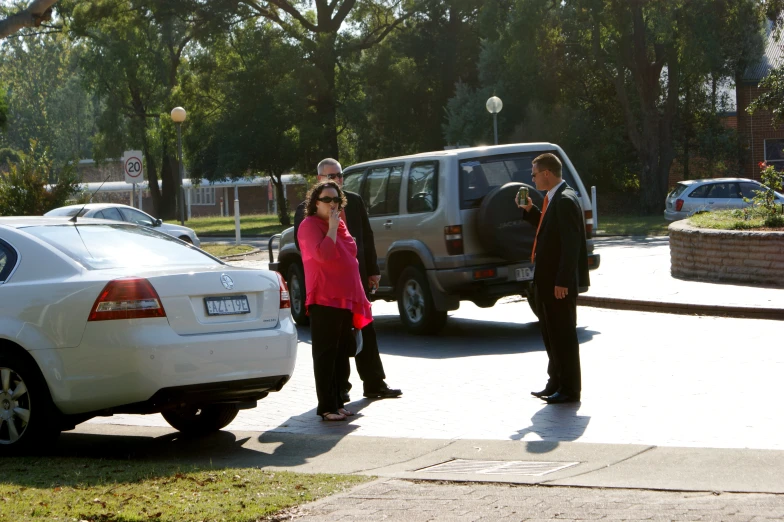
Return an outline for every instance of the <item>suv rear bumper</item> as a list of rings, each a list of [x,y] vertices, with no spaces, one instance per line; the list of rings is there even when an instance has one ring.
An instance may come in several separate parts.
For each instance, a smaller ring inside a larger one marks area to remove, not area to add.
[[[522,294],[530,287],[533,281],[533,265],[529,263],[518,263],[507,265],[495,266],[491,265],[445,270],[429,270],[428,274],[431,285],[431,290],[449,296],[457,296],[459,300],[469,300],[469,301],[492,298],[497,299],[503,297]],[[588,267],[590,271],[600,267],[600,254],[588,254]],[[515,273],[518,268],[530,270],[530,278],[518,280]],[[495,276],[489,277],[476,278],[475,274],[482,271],[495,269]],[[581,292],[587,291],[587,288],[580,288]]]

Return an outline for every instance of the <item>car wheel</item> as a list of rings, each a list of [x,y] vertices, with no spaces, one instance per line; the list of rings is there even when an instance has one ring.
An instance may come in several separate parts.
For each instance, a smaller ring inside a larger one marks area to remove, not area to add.
[[[408,331],[415,334],[435,334],[444,327],[447,317],[447,311],[436,311],[427,279],[421,268],[410,266],[403,271],[398,280],[397,289],[397,298],[400,317]]]
[[[166,411],[162,412],[162,416],[172,427],[185,434],[194,435],[202,435],[218,431],[225,427],[237,416],[238,412],[236,405],[230,404],[214,404],[202,407],[189,406]]]
[[[180,236],[179,239],[183,241],[192,245],[193,243],[193,241],[187,236]]]
[[[59,434],[59,413],[52,403],[48,388],[40,373],[30,362],[17,355],[5,353],[0,355],[0,454],[18,454],[43,451],[51,447]]]
[[[537,305],[533,289],[527,289],[521,297],[525,297],[528,303],[531,310],[538,319]]]
[[[305,326],[309,326],[309,318],[306,314],[306,295],[305,280],[302,266],[298,263],[294,263],[288,268],[287,279],[287,284],[289,291],[291,303],[291,310],[293,318],[298,325]]]

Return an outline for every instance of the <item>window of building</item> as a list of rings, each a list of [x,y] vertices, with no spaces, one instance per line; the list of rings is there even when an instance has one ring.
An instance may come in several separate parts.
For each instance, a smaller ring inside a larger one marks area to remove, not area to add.
[[[765,162],[774,166],[778,170],[784,170],[784,139],[765,139]]]
[[[191,205],[215,205],[215,187],[199,187],[197,188],[193,188],[191,194]]]

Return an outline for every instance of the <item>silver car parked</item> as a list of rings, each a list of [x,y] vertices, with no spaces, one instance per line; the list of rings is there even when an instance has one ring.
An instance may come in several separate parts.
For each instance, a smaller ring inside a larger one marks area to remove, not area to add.
[[[158,229],[160,232],[194,245],[200,248],[200,241],[194,230],[180,225],[165,223],[160,219],[155,218],[146,213],[128,205],[109,203],[91,203],[73,205],[56,208],[43,215],[47,217],[72,217],[78,213],[80,217],[96,218],[127,222]]]
[[[666,198],[664,216],[666,220],[673,221],[686,218],[698,212],[742,208],[752,205],[743,198],[751,199],[755,196],[757,191],[767,190],[762,184],[754,180],[743,178],[717,178],[715,179],[689,180],[679,182]],[[784,204],[784,196],[776,191],[775,198],[777,204]]]

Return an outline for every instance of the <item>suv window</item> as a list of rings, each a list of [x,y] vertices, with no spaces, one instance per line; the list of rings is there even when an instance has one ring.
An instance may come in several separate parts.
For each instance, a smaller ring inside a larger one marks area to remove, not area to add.
[[[462,160],[460,164],[460,179],[461,209],[478,208],[486,195],[492,190],[510,182],[518,182],[532,185],[532,160],[544,152],[542,151],[524,153],[486,157]],[[563,174],[563,180],[579,194],[579,188],[575,183],[570,169],[564,163]],[[546,151],[552,153],[557,155],[556,151]]]
[[[344,177],[342,189],[359,194],[360,194],[361,184],[362,180],[362,176],[364,173],[364,169],[360,169],[358,170],[344,172]]]
[[[407,209],[408,213],[432,212],[438,207],[437,194],[438,162],[422,162],[412,164],[409,171],[408,184],[408,192]]]
[[[0,282],[3,282],[8,276],[13,269],[16,262],[16,253],[10,246],[1,241],[0,242]]]
[[[126,221],[140,225],[149,226],[153,226],[154,222],[151,217],[141,212],[134,209],[126,208],[119,208],[120,212],[125,221]],[[107,208],[104,212],[106,213]]]
[[[362,188],[362,196],[368,208],[368,216],[375,216],[398,213],[399,209],[399,196],[403,169],[401,165],[390,165],[392,166],[374,167],[368,169],[364,184]]]
[[[729,197],[732,198],[738,199],[742,198],[742,197],[738,183],[732,182],[734,183],[729,183]]]

